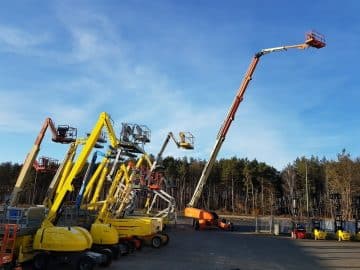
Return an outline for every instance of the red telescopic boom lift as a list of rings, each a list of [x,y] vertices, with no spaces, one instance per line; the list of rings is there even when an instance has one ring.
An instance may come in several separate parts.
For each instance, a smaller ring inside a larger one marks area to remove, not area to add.
[[[305,38],[305,42],[301,44],[284,46],[264,49],[257,53],[256,53],[249,66],[246,74],[238,91],[227,115],[218,133],[211,155],[204,168],[193,195],[189,203],[185,209],[185,217],[195,218],[195,229],[205,229],[209,227],[218,227],[227,230],[231,230],[231,224],[223,219],[220,221],[216,213],[201,209],[195,208],[202,193],[203,188],[207,180],[217,156],[225,139],[231,124],[235,117],[236,112],[244,96],[246,90],[261,56],[274,52],[285,51],[292,48],[301,49],[305,49],[309,47],[313,47],[319,49],[326,46],[324,37],[313,31],[306,34]]]

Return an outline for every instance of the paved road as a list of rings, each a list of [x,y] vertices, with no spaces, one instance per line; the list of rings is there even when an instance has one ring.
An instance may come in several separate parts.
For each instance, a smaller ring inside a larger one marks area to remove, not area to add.
[[[220,270],[269,269],[282,269],[286,270],[297,269],[327,269],[321,267],[322,262],[314,257],[308,246],[286,237],[278,237],[248,234],[237,232],[207,231],[194,231],[187,225],[180,226],[175,229],[171,229],[169,233],[171,239],[169,245],[157,250],[147,247],[141,251],[122,258],[118,261],[114,262],[110,269],[136,269],[140,270],[163,269],[179,270],[186,269],[209,270],[216,269]],[[360,244],[356,246],[360,249]],[[309,243],[315,242],[309,240]]]
[[[97,268],[97,270],[104,269],[114,270],[119,269],[154,270],[166,269],[175,270],[243,270],[272,269],[281,270],[346,269],[360,270],[360,242],[317,241],[311,240],[295,240],[282,236],[259,235],[241,232],[225,232],[216,230],[206,231],[194,231],[190,225],[183,224],[173,228],[169,228],[170,241],[168,245],[159,249],[154,249],[150,247],[145,247],[141,250],[127,256],[122,257],[108,268]],[[71,269],[63,266],[59,268],[53,266],[52,269]]]
[[[327,269],[354,269],[360,270],[360,242],[354,242],[320,241],[302,240],[295,243],[303,249],[306,253],[316,257],[319,262]]]

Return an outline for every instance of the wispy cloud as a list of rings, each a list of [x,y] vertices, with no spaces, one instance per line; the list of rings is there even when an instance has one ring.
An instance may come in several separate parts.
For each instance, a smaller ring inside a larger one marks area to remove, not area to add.
[[[226,16],[222,18],[217,11],[206,10],[210,15],[220,16],[215,24],[200,14],[189,21],[175,12],[170,4],[155,6],[152,11],[160,9],[160,13],[167,14],[163,20],[157,20],[159,14],[133,8],[128,12],[128,5],[120,6],[113,15],[108,8],[98,8],[87,4],[58,1],[55,6],[54,20],[57,24],[53,32],[31,31],[12,25],[0,26],[0,52],[13,52],[39,57],[31,63],[31,69],[40,69],[44,72],[29,84],[31,91],[17,86],[0,88],[3,97],[0,101],[0,131],[9,133],[13,131],[22,132],[27,135],[36,132],[43,117],[50,116],[58,123],[67,123],[79,127],[79,134],[83,134],[91,129],[101,111],[109,111],[119,131],[121,122],[135,122],[148,125],[152,130],[152,142],[147,148],[150,153],[157,153],[168,132],[191,131],[196,137],[195,150],[190,152],[179,151],[172,143],[164,154],[178,156],[188,155],[200,158],[208,158],[223,119],[254,51],[264,45],[264,40],[283,39],[289,27],[262,33],[260,40],[252,30],[262,29],[267,31],[263,21],[253,17],[234,22]],[[310,59],[310,54],[300,52],[302,59],[298,60],[296,52],[290,57],[277,56],[280,61],[272,61],[272,56],[267,57],[258,69],[246,97],[239,110],[220,153],[221,157],[236,156],[254,158],[267,162],[280,169],[298,155],[307,154],[339,142],[340,133],[324,136],[324,132],[316,132],[321,128],[333,129],[331,123],[324,121],[318,124],[315,120],[309,123],[313,116],[324,118],[334,108],[329,104],[326,111],[322,104],[336,93],[338,88],[350,79],[345,74],[319,82],[322,78],[316,78],[319,69],[323,72],[334,71],[335,67],[327,62]],[[306,90],[310,85],[316,85],[311,94]],[[42,46],[51,44],[62,44],[58,46]],[[317,85],[323,85],[321,91]]]
[[[5,51],[18,52],[18,53],[27,51],[35,48],[40,45],[47,43],[49,40],[49,35],[41,33],[31,33],[22,29],[12,26],[0,25],[0,50]]]

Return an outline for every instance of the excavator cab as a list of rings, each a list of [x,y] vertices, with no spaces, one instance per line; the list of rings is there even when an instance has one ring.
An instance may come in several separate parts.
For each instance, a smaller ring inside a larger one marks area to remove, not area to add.
[[[59,125],[56,130],[57,137],[54,139],[55,138],[51,139],[55,142],[66,143],[70,143],[75,141],[77,137],[77,129],[68,125]]]
[[[180,141],[179,142],[179,146],[184,149],[190,150],[194,149],[194,137],[192,133],[188,132],[179,132]]]
[[[326,45],[324,36],[314,31],[309,31],[311,32],[306,33],[305,39],[306,38],[305,44],[310,45],[308,46],[313,47],[319,49],[325,47]]]

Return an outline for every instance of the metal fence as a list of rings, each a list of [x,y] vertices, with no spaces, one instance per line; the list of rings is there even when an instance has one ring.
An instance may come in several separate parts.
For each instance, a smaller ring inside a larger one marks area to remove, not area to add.
[[[236,231],[265,233],[273,234],[275,231],[281,234],[290,234],[293,226],[292,218],[287,218],[271,216],[249,216],[243,217],[239,216],[233,217],[235,216],[220,216],[229,220],[234,223],[234,228]],[[335,228],[333,219],[322,219],[319,224],[321,229],[328,232],[334,232]],[[355,221],[344,221],[343,225],[345,230],[353,234],[356,233],[355,226]],[[300,221],[305,227],[307,232],[311,232],[314,228],[313,223],[311,219],[304,219]]]

